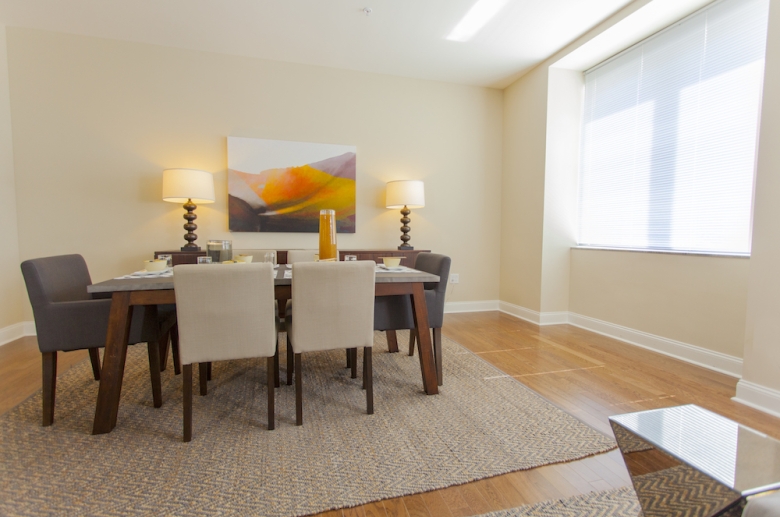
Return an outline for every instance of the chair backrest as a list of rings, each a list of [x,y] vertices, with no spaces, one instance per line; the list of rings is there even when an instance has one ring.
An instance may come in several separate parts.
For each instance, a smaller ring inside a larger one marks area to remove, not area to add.
[[[92,282],[85,260],[81,255],[74,254],[33,259],[22,262],[21,268],[33,310],[55,302],[82,300],[91,299],[86,289]]]
[[[301,262],[315,262],[315,256],[319,253],[318,249],[304,249],[302,250],[287,250],[287,264],[293,264]]]
[[[174,267],[174,283],[179,331],[179,350],[181,363],[185,364],[255,357],[272,357],[276,352],[276,323],[274,305],[274,273],[272,263],[253,263],[239,265],[179,265]]]
[[[234,249],[232,253],[234,258],[240,255],[253,255],[253,263],[260,263],[264,262],[266,252],[272,252],[277,253],[277,259],[278,257],[278,253],[276,250],[268,249]]]
[[[417,255],[414,268],[418,270],[437,275],[440,277],[440,282],[426,283],[424,285],[426,292],[432,291],[434,296],[426,295],[429,324],[433,328],[440,328],[443,324],[443,320],[445,297],[448,282],[451,263],[451,258],[445,255],[430,253],[421,253]]]
[[[296,353],[347,348],[370,347],[373,343],[375,276],[375,261],[355,261],[351,262],[303,262],[294,264],[292,270],[292,297],[294,305],[291,334],[293,348]]]
[[[75,314],[71,315],[69,321],[65,321],[67,328],[63,328],[63,320],[55,304],[62,302],[89,300],[90,296],[87,292],[87,286],[93,284],[85,261],[81,255],[74,254],[33,259],[22,262],[21,267],[31,305],[33,310],[39,349],[43,352],[101,346],[105,341],[105,334],[108,322],[108,311],[105,310],[105,323],[101,330],[100,325],[84,325]],[[73,330],[75,325],[75,334],[81,338],[78,343],[73,342],[69,330]],[[103,308],[107,310],[111,302],[106,300]]]

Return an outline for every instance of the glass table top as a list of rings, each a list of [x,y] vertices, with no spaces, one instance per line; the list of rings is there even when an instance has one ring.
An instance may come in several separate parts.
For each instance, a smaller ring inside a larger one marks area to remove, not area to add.
[[[764,491],[780,488],[780,441],[695,405],[680,406],[614,416],[610,420],[681,461],[708,475],[745,496]]]

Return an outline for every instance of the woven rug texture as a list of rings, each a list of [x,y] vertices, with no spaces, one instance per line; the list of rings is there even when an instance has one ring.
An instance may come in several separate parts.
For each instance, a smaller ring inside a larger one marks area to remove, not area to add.
[[[174,376],[172,364],[163,375],[163,408],[153,409],[145,346],[129,346],[117,427],[107,435],[90,436],[98,387],[85,360],[58,379],[54,426],[42,428],[40,392],[0,418],[0,516],[78,515],[113,516],[138,515],[303,515],[446,487],[517,470],[577,459],[613,449],[614,440],[587,426],[449,339],[443,339],[445,383],[436,397],[423,395],[418,357],[388,353],[384,333],[375,333],[374,364],[375,415],[365,414],[365,393],[361,388],[362,357],[357,380],[349,377],[343,350],[303,354],[304,426],[296,427],[294,386],[285,385],[284,345],[281,351],[282,386],[276,389],[276,430],[266,430],[265,358],[215,363],[207,397],[198,396],[197,367],[194,375],[193,442],[182,443],[182,376]],[[399,341],[404,342],[408,334],[399,333]]]
[[[637,517],[641,515],[640,506],[633,489],[628,487],[600,492],[594,492],[565,499],[549,501],[485,514],[479,517]]]

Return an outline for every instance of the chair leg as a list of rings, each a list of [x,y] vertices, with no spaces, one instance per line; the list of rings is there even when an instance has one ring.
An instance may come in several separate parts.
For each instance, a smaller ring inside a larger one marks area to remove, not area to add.
[[[212,379],[212,362],[208,362],[207,365],[207,372],[206,379],[209,381],[213,380]]]
[[[280,387],[280,375],[279,352],[278,337],[277,335],[276,349],[275,353],[273,357],[274,369],[274,387]]]
[[[208,391],[207,385],[208,375],[208,366],[210,363],[203,362],[199,364],[199,372],[200,396],[206,396]]]
[[[270,356],[267,360],[267,387],[268,395],[267,406],[268,430],[273,430],[275,427],[275,410],[274,405],[275,389],[275,378],[273,372],[275,360]]]
[[[166,371],[168,358],[170,347],[170,330],[162,334],[159,344],[160,366],[160,371],[162,372]]]
[[[173,358],[174,366],[174,371],[175,375],[179,375],[181,373],[181,369],[179,351],[179,345],[178,324],[174,324],[171,330],[171,349]]]
[[[286,344],[287,342],[287,385],[292,385],[293,381],[294,365],[294,356],[289,336],[289,333],[287,333]]]
[[[443,386],[442,349],[442,343],[441,328],[433,328],[433,341],[435,360],[438,384],[439,386]]]
[[[408,355],[413,357],[414,353],[416,336],[416,330],[414,329],[410,329],[410,334]]]
[[[299,426],[303,424],[302,413],[302,377],[301,354],[299,353],[294,354],[295,370],[296,373],[295,378],[296,404],[296,425]]]
[[[152,390],[153,398],[153,405],[156,409],[162,406],[161,380],[160,369],[159,346],[157,340],[150,340],[147,344]]]
[[[353,379],[357,378],[357,348],[349,349],[350,356],[351,374],[351,378]]]
[[[90,348],[88,350],[92,368],[94,379],[98,382],[100,379],[100,373],[101,367],[99,349],[97,348]]]
[[[346,367],[347,369],[351,368],[351,354],[350,349],[345,349],[346,357]]]
[[[397,340],[397,334],[395,330],[386,330],[386,334],[388,345],[388,349],[389,353],[395,353],[399,352]]]
[[[363,370],[364,384],[366,391],[367,414],[374,414],[373,399],[373,383],[372,360],[372,347],[364,347],[363,363]]]
[[[42,426],[48,426],[52,425],[54,418],[55,397],[56,389],[57,355],[57,351],[53,352],[42,353],[42,383],[43,387],[42,394]]]
[[[186,364],[183,369],[183,442],[189,442],[192,438],[192,404],[193,400],[192,387],[192,364]]]

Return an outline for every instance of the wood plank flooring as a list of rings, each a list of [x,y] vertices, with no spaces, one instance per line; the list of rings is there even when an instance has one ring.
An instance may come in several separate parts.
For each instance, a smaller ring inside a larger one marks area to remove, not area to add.
[[[530,387],[552,402],[595,428],[612,435],[606,418],[611,415],[647,409],[694,403],[780,439],[780,420],[730,400],[735,392],[737,379],[686,363],[568,325],[540,327],[499,312],[446,314],[443,334]],[[619,451],[615,451],[577,461],[512,473],[440,490],[376,502],[354,508],[323,513],[321,517],[465,517],[541,501],[631,485]],[[33,337],[0,347],[0,415],[40,389],[40,356]],[[61,374],[71,365],[87,358],[86,353],[61,354],[59,368]]]

